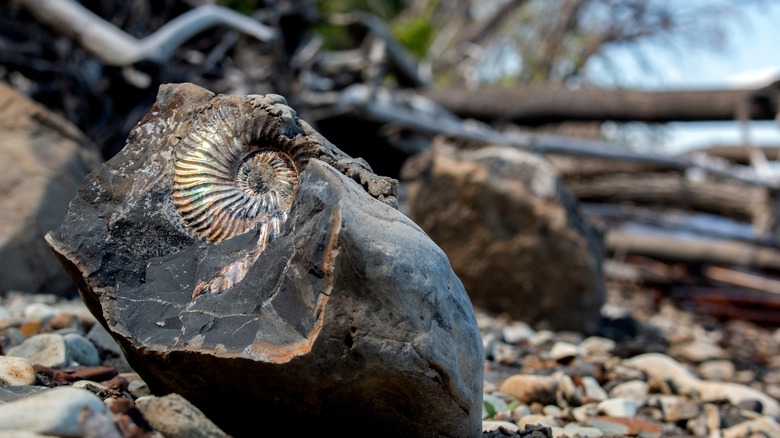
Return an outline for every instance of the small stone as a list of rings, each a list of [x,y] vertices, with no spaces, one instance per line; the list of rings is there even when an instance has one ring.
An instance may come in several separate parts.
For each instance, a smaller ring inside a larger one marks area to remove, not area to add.
[[[598,417],[587,420],[586,424],[590,426],[595,427],[602,431],[607,435],[612,436],[639,436],[643,438],[653,438],[660,437],[662,431],[661,427],[653,423],[637,418],[613,417],[605,416],[603,417]]]
[[[606,355],[610,353],[614,350],[616,343],[612,339],[596,336],[591,336],[582,341],[579,345],[580,350],[586,355]]]
[[[105,328],[100,324],[95,324],[89,331],[87,334],[87,339],[91,341],[98,349],[104,352],[107,352],[117,357],[123,357],[123,353],[118,344]]]
[[[577,345],[565,342],[557,341],[550,350],[550,355],[551,359],[561,363],[567,362],[572,360],[580,355],[580,351]]]
[[[552,418],[556,418],[561,416],[562,412],[561,408],[555,405],[547,405],[543,407],[542,412],[543,414]]]
[[[780,437],[780,426],[774,418],[768,416],[764,416],[754,420],[746,421],[723,430],[722,433],[722,438],[738,438],[758,436],[759,437]]]
[[[212,422],[197,408],[178,394],[170,394],[162,397],[155,397],[151,396],[139,398],[135,404],[152,427],[163,434],[167,438],[201,438],[226,437],[225,433]]]
[[[716,432],[721,429],[720,418],[720,412],[717,406],[711,403],[707,403],[703,405],[702,409],[705,419],[705,423],[709,434],[714,436]]]
[[[717,380],[721,381],[725,380],[727,381],[733,379],[735,374],[735,366],[730,360],[709,360],[700,364],[697,370],[699,375],[706,380]]]
[[[582,385],[584,392],[585,397],[587,397],[589,401],[599,402],[609,398],[607,393],[600,385],[596,379],[590,376],[584,376],[581,380]]]
[[[584,405],[573,408],[571,412],[575,420],[582,423],[586,422],[589,418],[595,417],[599,415],[599,409],[597,403],[589,403]]]
[[[554,438],[563,437],[580,437],[584,438],[591,437],[600,437],[604,436],[604,432],[594,427],[582,426],[575,423],[570,423],[563,427],[553,427],[552,430]]]
[[[741,400],[736,406],[740,409],[758,413],[761,413],[763,409],[763,405],[759,400],[751,399]]]
[[[520,403],[527,404],[538,402],[544,404],[554,404],[556,391],[558,382],[556,378],[548,376],[524,375],[513,375],[506,379],[500,386],[500,391],[510,395],[516,397]]]
[[[45,391],[49,390],[49,388],[41,386],[31,385],[26,385],[24,386],[5,386],[0,389],[0,402],[9,402],[38,392]]]
[[[609,396],[613,398],[629,398],[635,401],[639,407],[646,403],[649,391],[649,387],[647,383],[641,380],[632,380],[630,381],[624,382],[617,385],[609,392]]]
[[[21,430],[51,435],[74,437],[82,436],[79,421],[79,414],[86,409],[96,413],[108,413],[107,407],[98,397],[86,390],[69,387],[58,387],[0,405],[0,430]]]
[[[139,378],[135,380],[129,380],[127,391],[136,399],[146,396],[151,395],[151,392],[146,383]]]
[[[532,411],[530,407],[526,405],[520,405],[518,406],[512,410],[512,420],[518,423],[520,419],[525,416],[532,414]]]
[[[669,350],[669,355],[681,358],[694,363],[700,363],[708,360],[717,359],[723,359],[728,357],[728,353],[722,348],[708,341],[694,341],[672,346]]]
[[[523,322],[515,322],[509,325],[508,325],[502,329],[502,335],[505,342],[511,344],[517,344],[521,342],[526,342],[531,340],[535,333],[535,331],[527,324]]]
[[[572,405],[578,406],[583,403],[583,395],[581,390],[575,384],[569,375],[561,373],[558,377],[558,388],[556,392],[556,398],[559,402],[563,401]]]
[[[487,432],[499,429],[501,427],[510,432],[515,432],[520,430],[517,425],[511,422],[507,421],[500,421],[486,420],[482,422],[482,431]]]
[[[638,409],[637,403],[633,400],[628,398],[613,398],[602,401],[598,405],[598,410],[607,416],[620,417],[635,417]]]
[[[9,386],[32,385],[35,383],[36,379],[32,365],[27,358],[11,356],[0,356],[0,386]]]
[[[536,332],[530,341],[532,346],[542,348],[546,348],[554,342],[555,338],[555,333],[549,330],[541,330]]]
[[[21,345],[11,348],[6,355],[13,356],[23,357],[27,359],[33,364],[38,364],[52,368],[57,368],[65,366],[68,358],[66,352],[65,340],[62,335],[52,334],[38,334],[27,339]]]
[[[655,398],[655,403],[652,403],[660,407],[664,415],[664,420],[668,422],[676,422],[682,420],[687,420],[692,419],[698,416],[700,412],[698,404],[684,398],[672,395],[660,395]]]
[[[101,364],[99,353],[94,345],[86,338],[78,334],[72,333],[64,336],[68,359],[69,364],[70,363],[74,362],[80,365],[89,366],[95,366]]]
[[[556,427],[561,426],[555,419],[545,415],[537,414],[533,414],[522,417],[518,423],[519,427],[523,429],[528,425],[539,425],[549,427]]]
[[[30,322],[36,321],[44,323],[59,313],[59,310],[47,304],[35,302],[26,306],[23,311],[23,317],[25,321]]]
[[[65,331],[83,333],[84,329],[80,320],[76,315],[66,312],[60,312],[54,316],[48,321],[48,325],[51,329],[56,330],[61,333]]]

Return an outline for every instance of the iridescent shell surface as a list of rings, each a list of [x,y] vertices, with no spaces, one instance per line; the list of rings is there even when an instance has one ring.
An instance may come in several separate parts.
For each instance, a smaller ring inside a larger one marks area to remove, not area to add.
[[[284,221],[298,186],[298,169],[294,160],[286,151],[275,149],[275,145],[253,144],[251,138],[240,131],[245,126],[239,122],[241,115],[236,109],[223,107],[215,110],[206,123],[197,124],[182,139],[176,150],[172,188],[174,204],[185,226],[200,238],[213,243],[218,243],[259,227],[270,226],[277,229]]]
[[[281,95],[253,96],[256,105],[266,108],[268,114],[247,113],[245,108],[239,105],[224,104],[203,108],[181,136],[174,152],[172,187],[173,204],[185,227],[200,239],[215,244],[251,231],[256,232],[257,240],[255,247],[224,267],[209,280],[198,283],[192,293],[193,299],[205,293],[219,293],[232,287],[241,281],[268,244],[280,233],[287,218],[299,184],[299,173],[312,155],[293,139],[303,130],[297,123],[294,111],[288,107]]]

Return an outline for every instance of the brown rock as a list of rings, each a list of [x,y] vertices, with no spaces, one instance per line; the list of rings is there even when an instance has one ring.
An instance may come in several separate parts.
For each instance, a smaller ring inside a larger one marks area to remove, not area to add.
[[[447,254],[453,267],[475,304],[492,311],[506,312],[514,318],[533,323],[543,321],[553,328],[593,332],[597,327],[604,296],[601,267],[603,249],[600,235],[583,215],[579,213],[575,199],[564,189],[556,171],[548,162],[538,156],[507,147],[495,146],[474,150],[460,150],[440,142],[422,154],[407,161],[402,171],[402,178],[408,182],[408,208],[410,215]]]
[[[55,228],[66,213],[69,201],[76,193],[82,178],[102,161],[96,148],[74,127],[65,120],[32,101],[6,84],[0,81],[0,183],[0,243],[0,295],[12,289],[27,292],[44,292],[64,295],[76,293],[75,286],[55,259],[43,238],[45,233]]]
[[[556,403],[555,395],[558,387],[558,383],[556,378],[549,376],[525,375],[514,375],[506,379],[500,386],[500,391],[515,397],[522,403],[527,405],[536,402],[546,405]]]

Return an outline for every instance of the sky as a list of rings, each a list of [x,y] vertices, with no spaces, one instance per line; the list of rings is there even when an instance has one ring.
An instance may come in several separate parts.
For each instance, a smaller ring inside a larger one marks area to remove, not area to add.
[[[657,70],[652,74],[645,73],[627,56],[619,59],[622,77],[617,84],[626,88],[663,89],[732,88],[749,88],[760,87],[780,78],[780,0],[771,0],[768,7],[747,9],[744,14],[727,29],[729,39],[725,48],[718,52],[707,50],[692,50],[683,57],[658,48],[648,47],[646,53]],[[667,126],[665,150],[669,152],[679,152],[714,144],[740,144],[741,132],[736,122],[705,122],[701,123],[672,123]],[[773,121],[751,122],[750,137],[752,142],[759,145],[780,146],[780,124]]]

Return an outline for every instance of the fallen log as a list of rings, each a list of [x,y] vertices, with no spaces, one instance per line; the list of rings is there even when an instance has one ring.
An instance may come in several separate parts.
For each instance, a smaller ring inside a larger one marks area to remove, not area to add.
[[[639,255],[654,257],[665,260],[672,260],[690,263],[703,263],[724,264],[779,271],[780,267],[780,249],[776,248],[732,240],[698,236],[688,233],[673,232],[636,227],[623,227],[607,231],[605,238],[605,247],[612,253]]]
[[[671,289],[669,297],[681,306],[699,314],[707,314],[715,317],[736,319],[777,326],[780,322],[780,295],[736,288],[717,288],[686,286]]]
[[[461,117],[495,121],[507,121],[521,125],[537,125],[567,121],[605,121],[663,123],[677,121],[700,121],[735,120],[740,105],[748,104],[748,117],[753,120],[772,120],[777,116],[780,99],[779,82],[759,89],[722,90],[643,91],[639,90],[591,88],[569,89],[550,86],[524,87],[484,87],[477,90],[459,89],[440,89],[425,91],[426,96]]]
[[[675,209],[665,205],[658,209],[631,205],[623,205],[602,203],[580,202],[580,208],[594,222],[602,224],[607,228],[616,228],[622,226],[647,226],[670,231],[685,232],[701,236],[742,241],[757,245],[772,246],[778,244],[767,233],[760,233],[749,223],[730,219],[723,216],[703,213],[696,213],[679,209]]]
[[[647,174],[620,173],[604,175],[595,178],[567,180],[567,187],[583,202],[605,202],[612,203],[629,202],[640,205],[658,205],[667,208],[679,208],[718,214],[738,220],[746,220],[752,222],[755,228],[761,233],[770,231],[774,223],[774,200],[768,191],[762,188],[729,181],[702,181],[689,179],[681,173]]]
[[[709,266],[704,269],[704,275],[709,279],[718,283],[726,284],[735,287],[751,289],[776,294],[780,294],[780,280],[773,279],[757,274],[737,270],[718,266]]]

